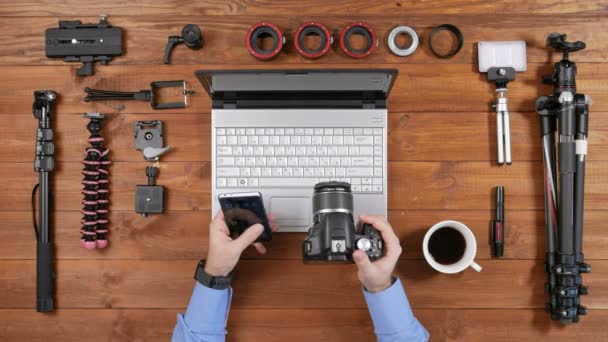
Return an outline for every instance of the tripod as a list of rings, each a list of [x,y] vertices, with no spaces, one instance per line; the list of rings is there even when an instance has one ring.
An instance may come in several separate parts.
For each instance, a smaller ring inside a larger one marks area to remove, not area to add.
[[[39,124],[36,135],[36,146],[34,166],[34,171],[39,173],[39,182],[34,188],[32,193],[33,224],[37,242],[37,270],[36,274],[37,286],[37,312],[50,312],[54,310],[54,275],[52,262],[54,249],[51,237],[52,217],[51,219],[52,200],[50,173],[54,170],[54,154],[53,131],[51,127],[51,120],[57,95],[54,91],[46,90],[34,91],[33,113],[35,118],[39,120]],[[35,209],[35,196],[37,188],[39,191],[38,224],[36,224]]]
[[[588,294],[588,288],[582,285],[581,274],[590,272],[590,266],[584,263],[582,249],[585,157],[587,152],[588,110],[592,100],[586,95],[576,93],[576,64],[568,59],[569,53],[585,49],[585,43],[579,41],[572,43],[565,41],[566,34],[551,33],[547,38],[547,46],[563,53],[563,59],[554,64],[553,75],[544,77],[543,83],[554,85],[553,95],[539,97],[536,102],[536,111],[540,114],[544,175],[545,213],[547,245],[545,268],[548,278],[546,285],[549,298],[546,308],[553,320],[558,320],[564,324],[577,323],[580,315],[585,315],[588,309],[580,304],[580,295]],[[558,131],[557,159],[555,135]],[[559,174],[559,183],[556,178],[556,168]]]
[[[510,121],[508,107],[508,100],[505,95],[508,90],[507,87],[508,82],[514,80],[516,71],[511,67],[493,67],[488,69],[488,80],[496,84],[498,96],[497,102],[492,106],[496,109],[497,139],[497,160],[498,164],[505,164],[509,165],[512,163],[511,152],[510,127]]]

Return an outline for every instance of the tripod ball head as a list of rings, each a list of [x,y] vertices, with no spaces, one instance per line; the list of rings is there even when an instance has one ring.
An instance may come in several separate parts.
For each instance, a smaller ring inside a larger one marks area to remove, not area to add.
[[[547,37],[546,42],[547,47],[551,47],[558,51],[564,52],[566,54],[570,52],[573,52],[585,49],[586,45],[583,41],[569,42],[566,41],[567,35],[559,33],[549,33]]]

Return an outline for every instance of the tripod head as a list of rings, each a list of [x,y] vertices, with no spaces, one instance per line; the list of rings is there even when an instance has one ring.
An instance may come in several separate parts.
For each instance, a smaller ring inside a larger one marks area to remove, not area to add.
[[[576,83],[575,79],[576,75],[576,64],[568,59],[570,52],[574,52],[582,50],[587,46],[583,41],[569,42],[565,40],[567,36],[566,34],[554,33],[550,33],[546,39],[547,46],[563,53],[563,59],[560,61],[554,64],[553,74],[549,75],[543,76],[543,83],[546,84],[554,85],[554,94],[559,96],[562,92],[566,91],[576,94]]]
[[[33,109],[32,109],[34,117],[40,120],[44,119],[46,117],[50,118],[52,111],[57,95],[54,91],[50,90],[39,90],[34,92],[34,98]]]
[[[586,45],[583,41],[569,42],[566,41],[567,35],[558,33],[549,33],[547,37],[546,43],[547,47],[553,47],[556,51],[560,51],[564,53],[564,59],[567,59],[568,53],[577,51],[585,49]]]

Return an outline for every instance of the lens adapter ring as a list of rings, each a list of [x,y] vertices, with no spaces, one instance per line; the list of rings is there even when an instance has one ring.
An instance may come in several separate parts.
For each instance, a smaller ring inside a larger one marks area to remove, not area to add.
[[[319,58],[328,52],[333,42],[333,38],[329,30],[322,24],[314,22],[306,22],[299,27],[295,33],[294,38],[294,44],[297,51],[304,57],[311,59]],[[304,46],[304,38],[310,34],[319,36],[321,40],[320,46],[316,49],[309,49]]]
[[[261,22],[254,25],[248,30],[246,38],[246,45],[249,52],[255,57],[262,60],[269,60],[277,56],[280,52],[285,42],[285,37],[277,26],[268,22]],[[270,49],[266,50],[260,48],[257,43],[257,39],[267,35],[273,39],[272,47]]]
[[[429,47],[433,54],[439,58],[445,59],[450,58],[457,54],[461,49],[463,45],[463,35],[461,31],[455,26],[450,24],[444,24],[436,27],[431,31],[429,38]],[[454,34],[458,41],[457,47],[451,51],[446,54],[441,54],[436,51],[433,46],[433,39],[436,33],[446,30]]]
[[[354,22],[343,29],[340,36],[340,44],[341,48],[345,54],[353,58],[362,58],[366,57],[372,53],[378,45],[377,37],[375,31],[367,23],[361,22]],[[356,49],[351,46],[348,41],[353,34],[357,34],[365,37],[367,41],[366,46],[362,49]]]
[[[389,34],[387,42],[389,48],[392,53],[398,56],[404,57],[410,55],[415,52],[418,47],[419,43],[419,39],[417,34],[415,30],[408,26],[398,26],[392,30]],[[411,40],[411,44],[406,48],[401,48],[397,46],[395,41],[396,37],[401,34],[405,34],[409,36]]]

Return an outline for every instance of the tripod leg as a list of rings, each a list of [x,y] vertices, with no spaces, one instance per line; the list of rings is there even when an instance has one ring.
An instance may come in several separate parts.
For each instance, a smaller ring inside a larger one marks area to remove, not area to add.
[[[512,162],[511,155],[510,122],[510,118],[508,110],[503,112],[504,132],[504,141],[505,159],[505,163],[509,166]]]
[[[501,111],[497,111],[496,114],[497,139],[497,160],[498,164],[503,164],[504,162],[504,140],[503,117],[503,112]]]

